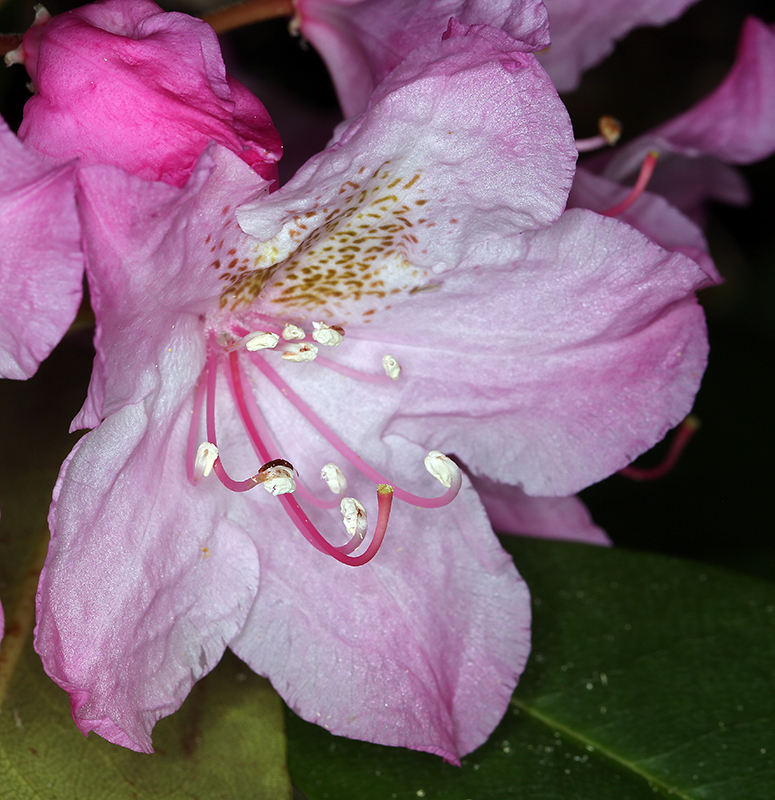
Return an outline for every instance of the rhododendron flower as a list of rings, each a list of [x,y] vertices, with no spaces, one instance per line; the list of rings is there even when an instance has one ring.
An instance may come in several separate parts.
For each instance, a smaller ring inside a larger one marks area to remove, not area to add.
[[[683,252],[701,264],[714,280],[719,280],[708,251],[707,243],[698,223],[704,216],[704,204],[711,199],[736,204],[748,202],[748,192],[743,179],[729,164],[749,163],[766,157],[775,151],[775,32],[756,18],[749,18],[743,28],[736,60],[729,74],[715,91],[693,108],[627,144],[589,159],[577,170],[568,206],[589,208],[601,212],[619,203],[629,192],[622,184],[638,171],[650,151],[659,154],[659,161],[646,191],[619,216],[668,249]]]
[[[296,15],[292,24],[319,52],[327,65],[345,116],[350,118],[364,110],[374,87],[415,48],[438,40],[446,29],[451,18],[465,25],[485,24],[502,29],[514,39],[512,48],[530,52],[547,47],[549,43],[547,14],[543,3],[538,0],[452,0],[409,3],[402,0],[295,0]]]
[[[83,261],[73,187],[73,168],[88,163],[112,163],[140,176],[182,186],[207,143],[213,139],[229,147],[266,179],[276,180],[276,161],[281,151],[278,137],[262,104],[239,83],[226,75],[215,34],[205,23],[182,14],[164,12],[150,0],[106,0],[51,18],[39,7],[37,20],[9,61],[24,61],[37,90],[26,105],[18,139],[0,121],[0,165],[5,180],[1,193],[4,238],[0,264],[0,299],[4,311],[0,323],[0,377],[28,378],[59,340],[75,316],[82,293]],[[51,163],[68,165],[52,169]]]
[[[552,78],[559,91],[571,91],[577,87],[582,72],[600,62],[613,51],[615,43],[636,27],[664,25],[680,16],[695,0],[644,0],[640,2],[625,0],[544,0],[550,19],[551,46],[539,56],[542,64]]]
[[[376,90],[366,111],[279,191],[265,197],[267,184],[227,150],[212,144],[184,189],[149,183],[105,165],[82,169],[79,193],[97,317],[97,362],[81,423],[98,426],[81,439],[61,471],[51,512],[52,542],[39,587],[36,645],[48,673],[69,692],[76,724],[122,745],[149,752],[154,721],[175,710],[228,646],[258,673],[266,675],[294,710],[338,734],[437,753],[452,761],[483,743],[506,708],[530,647],[528,591],[494,537],[476,493],[444,453],[455,453],[473,472],[541,494],[568,494],[626,464],[687,414],[703,370],[707,348],[703,318],[692,292],[707,280],[693,261],[665,251],[622,222],[579,209],[562,214],[576,157],[570,124],[551,84],[533,56],[512,50],[506,34],[457,26],[446,40],[413,52]]]
[[[681,15],[695,0],[653,0],[637,3],[621,0],[590,3],[583,0],[517,0],[420,0],[411,4],[398,0],[294,0],[296,15],[293,23],[321,54],[330,72],[345,116],[351,116],[362,111],[372,90],[411,50],[432,40],[443,32],[451,17],[465,24],[484,24],[500,28],[512,36],[526,52],[541,51],[539,58],[560,92],[575,89],[582,72],[603,60],[613,49],[615,43],[635,27],[646,25],[663,25]]]
[[[263,105],[238,81],[226,73],[216,34],[207,23],[184,14],[165,12],[151,0],[102,0],[50,18],[40,10],[15,58],[26,65],[36,92],[26,105],[18,136],[29,146],[58,162],[78,157],[81,164],[106,163],[115,165],[141,177],[183,186],[205,146],[213,139],[236,153],[266,179],[276,179],[276,162],[282,151],[280,140]]]
[[[769,26],[750,16],[743,26],[735,62],[729,73],[716,90],[690,110],[666,122],[629,143],[591,162],[591,168],[614,181],[625,181],[637,172],[647,152],[652,150],[660,154],[660,163],[649,185],[649,191],[665,196],[672,204],[692,217],[702,217],[702,207],[708,199],[742,205],[750,199],[743,178],[728,164],[748,164],[767,157],[775,151],[775,26]]]
[[[0,214],[3,236],[0,252],[0,377],[22,379],[30,377],[59,340],[74,318],[81,298],[83,263],[80,247],[80,231],[74,198],[72,165],[52,167],[22,145],[0,118],[0,174],[4,177],[0,186]]]

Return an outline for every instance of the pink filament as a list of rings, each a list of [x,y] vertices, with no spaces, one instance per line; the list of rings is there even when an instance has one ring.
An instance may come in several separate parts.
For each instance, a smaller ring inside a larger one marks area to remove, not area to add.
[[[264,463],[280,457],[281,453],[263,419],[252,392],[243,392],[243,375],[237,351],[229,352],[230,368],[227,374],[233,398],[240,412],[242,419],[250,419],[256,430],[256,435],[249,436],[252,445],[260,460]],[[323,500],[314,495],[301,481],[297,481],[297,491],[303,499],[320,508],[329,509],[337,507],[341,499]]]
[[[315,360],[315,364],[325,367],[345,376],[364,382],[378,384],[393,384],[395,381],[386,374],[372,374],[363,372],[338,363],[329,359],[324,356],[318,355]]]
[[[283,380],[264,358],[258,357],[253,361],[263,373],[273,384],[297,409],[324,438],[347,460],[367,478],[377,484],[388,484],[386,478],[368,464],[332,432],[325,424]],[[411,493],[398,487],[394,487],[395,496],[405,502],[424,508],[439,508],[448,504],[457,496],[462,482],[459,473],[453,480],[451,485],[443,495],[435,498],[426,498]]]
[[[600,213],[606,216],[613,217],[619,216],[632,206],[641,195],[645,189],[653,174],[658,158],[658,154],[651,150],[645,158],[642,165],[636,182],[630,193],[620,203]]]
[[[360,536],[354,535],[345,545],[338,547],[331,545],[319,532],[303,511],[294,497],[288,494],[278,495],[280,500],[297,528],[308,541],[319,550],[332,557],[341,563],[353,566],[360,566],[373,559],[383,542],[389,519],[393,496],[392,487],[379,486],[377,494],[378,498],[378,518],[374,534],[368,548],[363,553],[356,556],[347,555],[363,541]]]
[[[343,563],[353,566],[359,566],[368,562],[375,556],[383,541],[389,519],[393,493],[392,487],[381,485],[378,489],[378,518],[375,532],[367,549],[356,557],[348,555],[364,541],[360,536],[354,534],[345,545],[338,547],[330,544],[317,529],[301,508],[297,500],[290,493],[277,496],[291,519],[307,541],[317,549]],[[244,426],[257,452],[261,454],[261,458],[269,459],[269,452],[263,442],[245,401],[245,395],[242,391],[241,373],[237,352],[231,352],[230,359],[234,392],[238,410]]]
[[[195,394],[191,420],[187,444],[186,463],[187,478],[192,485],[197,485],[199,478],[195,475],[194,466],[199,443],[198,436],[198,431],[202,405],[204,398],[206,388],[205,371],[199,377]]]
[[[655,480],[663,477],[673,469],[691,439],[699,428],[699,420],[690,414],[677,429],[669,446],[668,452],[661,463],[653,467],[643,468],[630,465],[618,471],[622,475],[632,480],[639,481]]]
[[[609,141],[601,134],[595,136],[583,139],[576,139],[575,143],[578,153],[594,151],[610,145]]]
[[[207,440],[217,447],[217,442],[215,426],[215,400],[218,364],[218,354],[211,349],[208,355],[207,372],[206,424],[207,434]],[[243,481],[236,481],[229,476],[222,464],[220,456],[217,456],[213,465],[213,470],[226,488],[236,492],[247,491],[255,487],[258,483],[253,476]]]

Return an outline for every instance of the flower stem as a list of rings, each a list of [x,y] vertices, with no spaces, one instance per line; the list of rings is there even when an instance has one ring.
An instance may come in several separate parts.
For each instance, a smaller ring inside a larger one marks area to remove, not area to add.
[[[258,22],[281,17],[291,17],[296,13],[292,0],[248,0],[248,2],[240,3],[223,8],[206,15],[202,18],[220,34]]]

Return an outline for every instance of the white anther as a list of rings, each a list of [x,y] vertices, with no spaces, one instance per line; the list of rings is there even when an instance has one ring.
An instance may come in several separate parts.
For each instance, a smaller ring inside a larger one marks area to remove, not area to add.
[[[339,495],[343,494],[347,491],[348,485],[345,475],[339,467],[332,463],[327,463],[322,467],[321,474],[321,478],[326,481],[328,487],[332,493]]]
[[[340,504],[340,510],[342,514],[345,527],[349,535],[353,536],[357,535],[360,539],[364,538],[368,528],[368,524],[366,511],[363,505],[357,499],[350,497],[344,497]]]
[[[315,344],[298,342],[300,343],[291,343],[282,353],[282,358],[288,361],[295,362],[308,362],[314,360],[318,354],[318,348]]]
[[[295,492],[296,486],[292,468],[278,464],[273,466],[265,468],[254,478],[261,482],[264,488],[270,493],[275,496],[282,494]]]
[[[201,443],[198,447],[194,463],[194,473],[197,479],[201,477],[208,477],[212,471],[214,463],[218,455],[218,446],[206,441]]]
[[[251,352],[266,349],[272,349],[279,343],[279,337],[277,334],[260,331],[256,331],[248,334],[242,338],[241,343],[245,346],[247,350]]]
[[[446,488],[450,488],[453,482],[459,480],[460,476],[460,469],[449,457],[437,450],[433,450],[428,453],[424,460],[424,465],[428,472],[442,484]]]
[[[313,329],[312,338],[321,345],[328,346],[338,346],[344,339],[344,330],[339,326],[330,326],[321,322],[313,322]]]
[[[306,335],[303,329],[291,323],[289,323],[284,326],[282,333],[283,339],[287,341],[298,340],[302,340],[306,338]]]
[[[24,51],[23,44],[20,44],[17,48],[10,50],[5,54],[4,59],[6,66],[11,66],[14,64],[24,64]]]
[[[393,355],[386,354],[382,360],[383,367],[387,376],[396,381],[400,375],[401,369],[400,365]]]
[[[24,64],[24,48],[22,43],[16,49],[8,51],[5,56],[5,62],[8,67],[14,64]],[[52,16],[42,4],[34,5],[35,17],[31,27],[45,25]]]

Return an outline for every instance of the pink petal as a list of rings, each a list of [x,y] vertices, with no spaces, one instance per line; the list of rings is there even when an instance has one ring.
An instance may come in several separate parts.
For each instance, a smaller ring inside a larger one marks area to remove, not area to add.
[[[615,42],[622,38],[632,29],[644,25],[652,26],[663,25],[681,15],[695,0],[643,0],[636,2],[629,0],[597,0],[591,3],[584,0],[545,0],[550,19],[551,46],[541,56],[541,62],[554,81],[559,91],[570,91],[576,88],[582,72],[600,62],[613,51]]]
[[[192,487],[185,478],[185,449],[191,415],[191,399],[203,343],[195,335],[197,319],[180,319],[165,342],[157,342],[153,373],[145,375],[144,396],[114,412],[96,429],[82,438],[60,473],[49,521],[53,537],[39,587],[35,645],[47,672],[70,696],[74,719],[83,734],[93,730],[110,741],[141,752],[152,752],[150,733],[156,721],[178,709],[194,682],[214,667],[228,643],[241,628],[259,585],[257,551],[247,534],[228,517],[229,493],[217,484]]]
[[[703,314],[692,293],[711,281],[696,263],[679,254],[669,254],[623,223],[579,209],[569,211],[551,228],[514,237],[491,249],[480,248],[470,269],[443,275],[436,290],[396,298],[392,307],[377,314],[357,332],[374,343],[374,353],[391,352],[403,367],[394,414],[384,430],[458,456],[474,473],[519,486],[533,496],[569,495],[625,466],[659,439],[689,412],[705,366],[707,343]]]
[[[223,286],[213,262],[217,240],[247,239],[222,210],[265,194],[270,184],[221,148],[211,147],[203,156],[184,190],[135,178],[113,167],[82,167],[79,177],[79,204],[84,221],[92,304],[97,321],[96,342],[97,353],[87,401],[72,427],[94,427],[106,415],[128,403],[139,402],[147,390],[148,364],[153,363],[155,349],[178,314],[198,316],[201,311],[216,303]],[[213,222],[210,229],[200,221],[205,215]],[[106,403],[105,383],[110,380],[109,399]],[[140,331],[137,342],[130,334]]]
[[[25,36],[25,62],[37,92],[26,104],[18,136],[30,146],[58,162],[78,156],[84,164],[110,163],[142,177],[183,186],[197,159],[211,138],[226,146],[267,177],[276,177],[274,164],[281,154],[280,141],[262,104],[237,82],[226,75],[216,34],[205,22],[179,13],[166,13],[150,0],[104,0],[56,16],[44,25],[33,26]]]
[[[690,110],[658,127],[593,163],[607,177],[620,182],[637,172],[647,152],[652,149],[660,154],[660,161],[649,187],[650,191],[664,195],[674,205],[691,215],[696,215],[701,204],[710,199],[738,205],[748,202],[748,193],[744,179],[726,164],[746,164],[768,157],[775,149],[775,29],[750,16],[743,26],[736,60],[729,74],[714,92]]]
[[[631,207],[617,217],[643,233],[654,242],[665,249],[687,255],[700,265],[713,283],[720,283],[721,279],[709,254],[707,242],[699,226],[659,195],[646,190]],[[568,201],[568,208],[586,208],[601,213],[621,202],[629,193],[629,188],[579,167],[574,178],[574,182]]]
[[[263,241],[276,262],[295,251],[300,233],[325,224],[326,214],[352,214],[357,203],[366,221],[390,206],[385,223],[406,228],[399,250],[412,265],[436,272],[454,268],[479,243],[552,223],[564,208],[576,157],[567,114],[533,55],[502,50],[511,41],[500,31],[453,27],[449,39],[414,52],[378,86],[365,113],[341,131],[335,144],[308,162],[281,191],[255,205],[243,207],[237,215],[243,229]],[[303,229],[295,229],[294,219],[303,219]],[[360,310],[348,302],[348,314]]]
[[[577,496],[555,497],[534,497],[526,494],[517,487],[495,482],[483,477],[472,477],[472,483],[484,505],[491,523],[496,532],[543,538],[573,541],[606,546],[611,544],[610,539],[602,529],[595,525],[587,508]]]
[[[0,217],[3,221],[3,239],[0,254],[0,293],[3,311],[0,320],[0,376],[18,379],[29,378],[58,342],[74,318],[81,298],[83,263],[80,247],[80,232],[74,199],[72,165],[54,168],[45,164],[17,140],[4,121],[0,119],[0,173],[3,177],[0,193]]]
[[[486,0],[407,3],[402,0],[298,0],[296,22],[303,36],[311,42],[324,59],[334,82],[344,114],[348,118],[365,110],[372,90],[415,48],[438,42],[445,31],[451,17],[466,25],[486,24],[503,29],[516,40],[515,46],[527,53],[549,45],[547,15],[543,4],[534,0]]]
[[[311,550],[297,533],[261,538],[262,584],[242,634],[230,645],[257,673],[266,675],[293,710],[335,734],[435,753],[454,763],[484,742],[503,715],[528,655],[530,643],[530,606],[528,589],[499,545],[474,491],[466,487],[450,507],[432,512],[395,502],[385,544],[375,560],[362,569],[345,566]],[[398,451],[407,459],[421,460],[420,449],[405,447]]]

